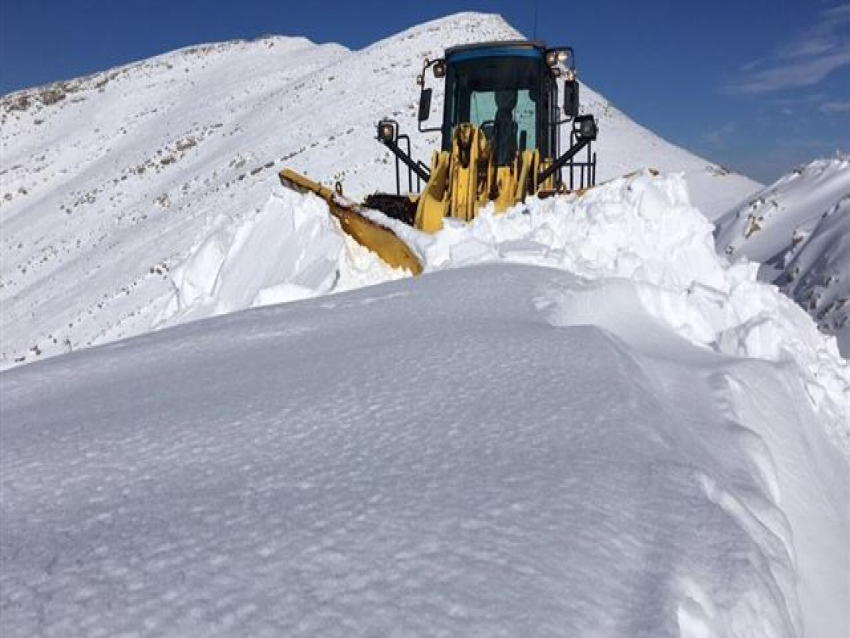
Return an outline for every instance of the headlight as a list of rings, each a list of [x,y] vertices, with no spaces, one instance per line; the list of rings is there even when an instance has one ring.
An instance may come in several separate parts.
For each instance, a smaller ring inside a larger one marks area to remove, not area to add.
[[[559,64],[563,64],[566,65],[570,58],[570,52],[565,49],[560,50],[552,50],[547,52],[546,57],[546,62],[548,66],[553,67]]]
[[[394,124],[386,121],[382,121],[378,123],[378,139],[383,142],[393,141],[395,136]]]

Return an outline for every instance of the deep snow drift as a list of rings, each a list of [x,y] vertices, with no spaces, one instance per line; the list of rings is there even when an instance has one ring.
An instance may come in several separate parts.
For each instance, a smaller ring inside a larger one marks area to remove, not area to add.
[[[578,197],[570,196],[540,200],[532,198],[503,215],[494,216],[488,208],[470,224],[447,220],[444,230],[435,235],[421,233],[372,211],[418,251],[427,272],[497,261],[531,264],[567,270],[585,277],[620,277],[652,287],[637,287],[647,307],[691,342],[732,354],[772,360],[794,359],[820,384],[827,384],[849,409],[846,362],[841,359],[835,341],[820,334],[811,320],[794,303],[771,287],[756,282],[757,265],[741,260],[732,264],[714,252],[713,227],[689,202],[687,184],[681,176],[646,176],[615,180]],[[235,227],[215,228],[174,271],[174,294],[158,322],[162,325],[273,303],[322,295],[398,278],[405,274],[391,269],[342,234],[321,199],[280,188],[257,217]],[[277,253],[287,257],[271,264],[257,261],[255,255]],[[821,391],[812,389],[814,400]],[[843,443],[850,451],[850,438]]]
[[[5,404],[2,457],[2,635],[75,635],[134,631],[150,635],[369,635],[380,634],[513,635],[792,636],[836,636],[847,621],[847,466],[820,429],[826,413],[803,400],[806,390],[793,366],[727,357],[688,345],[647,312],[636,289],[626,279],[593,283],[553,269],[504,266],[465,269],[330,298],[266,309],[187,326],[3,373]]]
[[[745,255],[748,259],[762,263],[759,278],[776,284],[810,313],[825,332],[836,335],[843,353],[850,354],[850,159],[819,160],[801,167],[759,192],[718,220],[717,239],[718,248],[729,255]]]
[[[774,288],[755,281],[755,266],[728,263],[714,252],[712,227],[688,202],[683,178],[642,176],[610,184],[584,196],[535,201],[504,216],[484,215],[469,227],[451,226],[434,238],[411,234],[430,270],[420,278],[202,321],[4,372],[0,460],[0,627],[4,636],[136,632],[151,635],[397,635],[839,636],[848,623],[850,432],[850,370],[804,312]],[[277,282],[266,296],[327,286],[323,271],[344,273],[351,245],[331,241],[322,206],[313,197],[283,194],[265,212],[297,209],[300,228],[327,250],[304,252],[303,265],[279,271],[300,283]],[[239,280],[240,246],[257,241],[272,215],[242,233],[223,233],[211,259]],[[216,308],[215,285],[182,309],[202,315]],[[192,273],[200,291],[209,280],[198,256],[184,272]]]
[[[77,80],[7,96],[0,100],[0,224],[0,367],[6,367],[152,330],[171,314],[174,289],[169,273],[217,228],[225,233],[260,214],[276,184],[276,171],[288,166],[328,183],[341,179],[348,194],[358,198],[374,190],[395,188],[389,152],[375,141],[375,122],[382,116],[394,117],[413,138],[414,155],[428,162],[436,138],[416,134],[417,76],[424,60],[452,45],[480,40],[514,38],[519,34],[498,16],[466,13],[418,26],[354,52],[334,44],[316,45],[300,38],[269,37],[250,42],[235,42],[194,47]],[[673,146],[636,124],[586,85],[581,89],[586,109],[600,117],[599,176],[601,180],[650,166],[666,171],[685,171],[694,200],[707,215],[720,214],[759,186]],[[254,255],[258,260],[275,261],[283,257],[277,252]],[[435,92],[434,114],[439,110],[440,91]]]

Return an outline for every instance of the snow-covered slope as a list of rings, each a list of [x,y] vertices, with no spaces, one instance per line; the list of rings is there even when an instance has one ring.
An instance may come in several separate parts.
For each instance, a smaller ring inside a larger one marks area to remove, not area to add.
[[[718,248],[730,255],[745,255],[748,259],[763,263],[760,276],[763,280],[775,283],[809,312],[825,332],[836,335],[845,355],[850,354],[850,159],[820,160],[801,167],[753,196],[718,220],[717,239]]]
[[[380,116],[394,116],[413,137],[414,153],[427,161],[434,138],[415,135],[416,76],[425,57],[438,55],[446,46],[470,41],[516,37],[517,33],[497,15],[461,14],[413,28],[355,53],[336,45],[318,46],[298,38],[273,38],[195,47],[78,80],[6,96],[1,100],[0,237],[0,366],[4,367],[144,332],[184,316],[169,309],[178,286],[169,273],[216,233],[226,239],[260,215],[276,185],[275,172],[286,165],[325,181],[343,180],[347,193],[356,196],[395,185],[388,153],[374,141],[374,124]],[[753,182],[724,171],[655,137],[585,86],[586,109],[600,116],[599,177],[604,179],[646,166],[686,173],[695,202],[711,217],[757,188]],[[252,255],[257,262],[273,262],[283,257],[277,252]]]

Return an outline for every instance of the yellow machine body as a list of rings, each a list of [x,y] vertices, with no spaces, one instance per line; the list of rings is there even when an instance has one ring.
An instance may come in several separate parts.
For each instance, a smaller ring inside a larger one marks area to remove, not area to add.
[[[536,177],[541,167],[539,153],[535,150],[523,151],[509,166],[496,166],[490,144],[480,128],[462,124],[455,133],[451,152],[439,151],[434,153],[429,179],[421,194],[408,197],[417,206],[413,228],[429,234],[441,230],[445,216],[465,221],[473,221],[480,209],[492,202],[496,213],[501,213],[541,190],[551,189],[551,180],[538,185]],[[288,169],[284,169],[279,174],[281,184],[299,192],[311,192],[324,200],[344,231],[359,243],[376,254],[390,266],[407,270],[417,276],[423,269],[420,259],[413,250],[388,227],[365,215],[362,206],[345,198],[339,193]]]
[[[337,219],[343,231],[362,245],[378,255],[385,262],[392,267],[410,271],[414,275],[420,275],[423,269],[420,259],[393,231],[364,215],[361,206],[345,198],[340,194],[291,170],[285,169],[279,173],[280,182],[285,186],[295,191],[305,193],[310,192],[322,198],[328,205],[330,213]]]
[[[279,173],[282,184],[298,191],[314,193],[325,201],[344,232],[392,266],[418,274],[424,269],[419,254],[393,231],[402,222],[424,233],[439,232],[446,217],[471,222],[483,207],[492,205],[494,213],[504,212],[532,195],[543,196],[566,190],[559,173],[583,148],[588,158],[581,165],[581,181],[576,190],[583,189],[586,169],[590,186],[595,182],[596,155],[591,156],[590,142],[596,139],[595,118],[578,113],[578,92],[572,48],[548,49],[542,42],[512,41],[464,45],[447,49],[444,58],[427,61],[418,81],[420,87],[419,132],[442,131],[441,148],[433,154],[430,169],[410,158],[410,137],[399,134],[397,121],[381,120],[378,124],[378,139],[396,155],[396,195],[377,192],[360,205],[344,198],[339,187],[334,191],[288,169]],[[425,87],[424,76],[430,68],[436,78],[446,78],[443,125],[437,128],[421,128],[428,117],[432,90]],[[399,176],[400,160],[426,184],[419,194],[402,195]],[[560,155],[559,126],[572,121],[571,148]],[[564,106],[558,107],[558,78],[563,78]],[[366,212],[367,205],[398,221]],[[570,189],[575,186],[570,172]],[[406,152],[398,144],[407,143]]]
[[[536,176],[541,167],[539,153],[535,150],[529,150],[518,153],[512,164],[505,166],[496,166],[491,145],[481,129],[468,124],[458,126],[454,135],[451,152],[435,152],[432,162],[430,179],[418,199],[414,227],[425,232],[435,232],[441,229],[443,217],[451,217],[464,221],[470,221],[475,218],[481,208],[493,202],[495,212],[501,213],[538,191]]]

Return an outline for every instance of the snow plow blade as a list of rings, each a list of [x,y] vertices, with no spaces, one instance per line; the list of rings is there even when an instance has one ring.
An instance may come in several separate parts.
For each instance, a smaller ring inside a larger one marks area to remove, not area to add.
[[[407,270],[414,275],[420,275],[423,270],[420,260],[404,241],[399,238],[392,230],[365,216],[360,205],[345,198],[341,194],[288,169],[284,169],[278,174],[282,185],[297,192],[304,193],[309,192],[315,194],[326,202],[332,215],[338,220],[343,231],[364,247],[375,253],[390,266]]]

